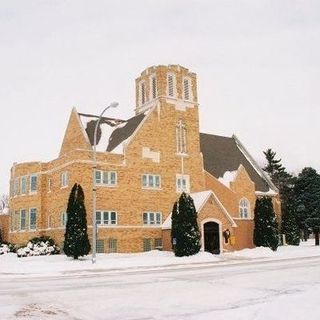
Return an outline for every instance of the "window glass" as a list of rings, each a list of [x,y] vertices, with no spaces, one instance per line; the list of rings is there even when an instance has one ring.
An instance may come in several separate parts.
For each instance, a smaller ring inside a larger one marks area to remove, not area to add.
[[[34,208],[31,208],[33,209],[30,209],[30,229],[36,229],[37,212],[38,211]]]
[[[20,228],[21,230],[25,230],[26,228],[26,209],[25,211],[24,209],[20,211]]]

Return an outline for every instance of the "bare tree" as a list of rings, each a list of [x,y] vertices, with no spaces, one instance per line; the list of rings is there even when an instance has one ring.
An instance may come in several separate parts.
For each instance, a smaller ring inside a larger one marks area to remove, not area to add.
[[[0,212],[4,212],[2,211],[6,208],[8,208],[9,202],[9,198],[7,194],[2,194],[0,197]]]

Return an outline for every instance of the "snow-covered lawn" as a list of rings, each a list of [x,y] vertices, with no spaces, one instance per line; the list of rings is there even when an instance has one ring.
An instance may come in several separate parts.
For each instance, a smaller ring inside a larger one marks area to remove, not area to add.
[[[18,258],[12,254],[0,255],[0,320],[22,319],[33,320],[72,320],[157,320],[161,319],[178,320],[184,319],[191,320],[274,320],[287,319],[294,320],[311,319],[318,320],[320,316],[320,306],[318,302],[320,294],[320,247],[315,247],[312,240],[297,247],[282,247],[275,253],[263,248],[224,254],[219,256],[202,253],[193,257],[177,258],[167,252],[152,252],[137,254],[126,254],[98,255],[97,263],[92,265],[89,257],[82,261],[75,261],[64,256],[45,256]]]
[[[274,252],[268,248],[263,248],[247,249],[230,253],[225,253],[221,255],[215,255],[205,252],[201,252],[195,256],[185,257],[175,257],[172,252],[150,251],[150,252],[130,254],[98,254],[96,264],[92,264],[90,255],[77,260],[74,260],[63,255],[39,256],[21,258],[17,258],[16,254],[5,254],[0,257],[0,276],[13,276],[64,275],[74,274],[80,272],[81,274],[105,271],[114,271],[157,268],[174,267],[178,268],[189,267],[193,265],[236,263],[260,259],[283,259],[301,257],[320,256],[320,248],[314,246],[314,240],[309,240],[308,242],[304,242],[299,246],[287,246],[279,247],[277,252]]]

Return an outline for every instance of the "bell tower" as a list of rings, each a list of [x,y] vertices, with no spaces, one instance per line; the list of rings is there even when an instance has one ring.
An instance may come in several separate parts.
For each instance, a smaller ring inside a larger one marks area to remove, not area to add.
[[[179,65],[170,65],[166,66],[160,65],[150,67],[143,71],[140,76],[136,80],[136,107],[135,111],[137,115],[144,112],[159,102],[165,102],[176,105],[176,107],[181,108],[197,105],[197,83],[196,74],[191,72],[187,69]]]

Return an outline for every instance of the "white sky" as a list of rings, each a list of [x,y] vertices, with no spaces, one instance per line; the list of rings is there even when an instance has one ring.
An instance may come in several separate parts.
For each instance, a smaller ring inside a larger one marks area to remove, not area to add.
[[[120,103],[118,109],[112,109],[108,116],[127,118],[132,116],[135,102],[134,79],[148,66],[162,64],[181,64],[197,74],[200,109],[200,125],[203,132],[231,136],[234,132],[259,162],[263,160],[262,151],[269,147],[276,151],[289,171],[296,171],[306,166],[312,166],[320,171],[319,123],[320,119],[320,43],[320,1],[275,0],[193,1],[184,0],[132,1],[75,1],[49,0],[36,1],[0,0],[0,104],[1,108],[0,143],[0,193],[8,193],[9,169],[13,162],[37,160],[48,161],[57,157],[72,106],[76,106],[78,111],[97,114],[110,102],[115,100]]]

